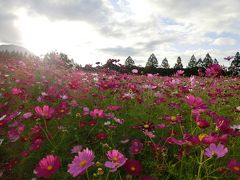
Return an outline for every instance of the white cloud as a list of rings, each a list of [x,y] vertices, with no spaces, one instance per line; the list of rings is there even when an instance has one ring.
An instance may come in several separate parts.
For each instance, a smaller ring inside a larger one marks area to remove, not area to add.
[[[213,41],[213,45],[222,46],[223,45],[227,46],[231,46],[236,45],[237,42],[235,42],[237,41],[231,38],[227,38],[221,37],[219,38],[218,38]]]
[[[202,0],[201,1],[195,0],[184,1],[178,0],[126,0],[72,0],[66,1],[54,0],[50,1],[10,0],[6,3],[2,0],[0,0],[7,8],[1,8],[0,19],[1,26],[1,14],[8,14],[12,15],[9,23],[11,26],[4,26],[13,30],[13,21],[16,26],[14,31],[18,31],[19,38],[22,44],[37,54],[51,50],[55,50],[63,51],[71,56],[81,64],[94,63],[95,60],[104,62],[109,58],[122,59],[122,63],[130,54],[136,61],[136,64],[140,63],[144,65],[151,53],[155,53],[160,63],[163,58],[167,57],[172,65],[176,62],[177,56],[181,56],[186,65],[192,54],[203,58],[207,52],[219,59],[225,56],[231,55],[240,48],[233,37],[221,37],[222,33],[235,33],[235,36],[239,38],[240,21],[238,17],[240,16],[240,1],[236,0],[220,0],[216,1]],[[224,51],[221,49],[222,45],[227,45],[231,47]],[[207,45],[215,45],[213,49],[207,49]],[[208,33],[217,33],[214,37],[209,36]],[[3,31],[4,28],[0,28],[0,35]],[[196,47],[196,50],[192,50],[192,47]],[[0,41],[4,41],[0,36]]]

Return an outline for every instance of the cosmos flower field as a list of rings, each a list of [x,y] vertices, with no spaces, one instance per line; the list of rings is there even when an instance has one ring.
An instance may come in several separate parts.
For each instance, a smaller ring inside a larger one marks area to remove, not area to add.
[[[196,76],[186,77],[181,73],[171,77],[163,77],[151,74],[145,75],[139,75],[136,70],[129,74],[122,74],[106,69],[95,72],[76,71],[67,69],[63,66],[30,59],[24,61],[9,60],[0,62],[0,179],[86,179],[90,180],[95,179],[109,180],[116,179],[139,179],[143,180],[174,179],[237,179],[240,174],[240,158],[239,154],[240,146],[240,77],[214,77],[214,70],[209,69],[211,77],[202,77]]]

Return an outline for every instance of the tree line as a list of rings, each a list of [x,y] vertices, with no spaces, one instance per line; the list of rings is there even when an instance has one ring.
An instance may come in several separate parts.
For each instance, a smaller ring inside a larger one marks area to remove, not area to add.
[[[187,68],[199,67],[206,68],[210,65],[213,64],[219,64],[218,60],[215,57],[214,61],[209,54],[209,52],[203,60],[200,58],[198,61],[195,56],[196,55],[192,55],[187,66]],[[148,59],[146,64],[145,68],[149,67],[153,67],[158,68],[156,67],[165,68],[167,69],[171,67],[170,66],[166,57],[163,59],[161,64],[160,67],[157,59],[153,52]],[[182,60],[180,56],[179,56],[174,66],[172,67],[175,69],[182,69],[183,67]],[[125,61],[125,66],[135,66],[135,63],[133,59],[132,59],[130,55]]]
[[[176,71],[181,69],[185,71],[185,75],[199,75],[199,69],[204,72],[206,68],[213,64],[219,64],[217,59],[212,59],[208,52],[203,60],[200,58],[198,61],[194,55],[192,55],[186,68],[183,67],[182,60],[180,56],[177,59],[175,65],[171,68],[166,57],[161,61],[161,65],[159,65],[158,61],[154,53],[151,54],[146,63],[145,67],[136,66],[134,60],[129,56],[125,61],[124,65],[120,64],[120,60],[113,59],[109,59],[106,63],[102,65],[98,62],[96,67],[92,67],[94,66],[88,64],[83,67],[75,62],[74,60],[69,58],[66,54],[62,53],[54,52],[49,53],[45,54],[42,60],[49,64],[56,64],[61,65],[67,68],[74,69],[80,69],[90,71],[95,71],[100,70],[104,68],[108,68],[114,70],[124,73],[131,73],[132,69],[136,69],[143,74],[150,73],[154,74],[157,73],[161,75],[173,75]],[[9,59],[7,60],[14,59],[22,60],[25,59],[36,59],[40,60],[40,57],[30,55],[26,53],[16,52],[0,51],[0,60]],[[240,75],[240,54],[238,51],[235,56],[232,56],[233,59],[229,68],[222,66],[222,68],[226,75]],[[223,58],[229,60],[231,59],[225,58]]]
[[[179,56],[174,66],[171,68],[166,57],[163,59],[160,66],[159,65],[158,61],[153,52],[148,59],[146,65],[145,64],[145,69],[151,69],[153,72],[153,70],[158,68],[162,69],[184,69],[181,57]],[[208,67],[213,64],[219,64],[218,60],[216,58],[212,59],[212,58],[208,52],[203,60],[200,58],[197,60],[195,56],[196,55],[192,55],[190,59],[186,68],[185,69],[198,69],[200,68],[205,69]],[[222,65],[222,69],[230,74],[239,75],[240,73],[240,54],[238,51],[235,56],[233,56],[234,59],[233,60],[228,68]],[[130,55],[125,61],[124,65],[128,68],[132,68],[137,67],[135,64],[134,60],[133,60]]]

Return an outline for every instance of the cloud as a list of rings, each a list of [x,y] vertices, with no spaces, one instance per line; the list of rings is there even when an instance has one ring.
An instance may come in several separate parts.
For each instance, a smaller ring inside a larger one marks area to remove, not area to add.
[[[225,45],[226,46],[231,46],[236,45],[237,42],[235,42],[237,41],[231,38],[228,38],[220,37],[216,39],[215,39],[213,43],[213,45],[221,46]]]
[[[139,50],[132,47],[126,47],[118,46],[116,47],[112,47],[99,49],[99,50],[107,53],[112,56],[125,56],[134,55],[138,53],[139,51]]]
[[[181,56],[185,64],[195,52],[200,54],[203,58],[208,50],[216,57],[231,55],[230,53],[239,50],[240,45],[236,43],[240,38],[240,12],[238,7],[240,7],[240,1],[236,0],[231,0],[227,1],[223,0],[214,1],[204,0],[199,1],[195,0],[184,1],[174,0],[77,0],[70,0],[66,1],[58,0],[43,0],[39,1],[25,0],[0,0],[0,41],[5,42],[20,42],[32,48],[34,42],[41,41],[35,47],[35,49],[46,49],[45,40],[48,41],[49,48],[55,46],[61,50],[67,50],[66,53],[71,53],[75,59],[84,59],[88,62],[87,57],[104,59],[110,56],[125,60],[129,55],[137,61],[134,62],[144,65],[151,53],[155,53],[160,62],[166,56],[171,64],[174,64],[178,56]],[[36,33],[38,29],[45,35],[37,38]],[[26,17],[22,17],[21,13],[16,13],[23,9],[26,13]],[[16,27],[16,23],[22,25],[24,21],[24,26]],[[208,35],[212,33],[216,34],[214,36]]]
[[[14,20],[17,18],[14,15],[4,10],[4,8],[0,7],[0,42],[9,43],[19,44],[21,39],[20,35],[18,31],[14,25]]]

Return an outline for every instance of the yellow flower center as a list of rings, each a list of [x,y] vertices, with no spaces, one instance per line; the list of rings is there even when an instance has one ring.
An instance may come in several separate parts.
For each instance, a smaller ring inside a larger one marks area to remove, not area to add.
[[[130,169],[131,171],[135,171],[136,169],[133,165]]]
[[[206,135],[208,134],[200,134],[198,137],[200,141],[202,141],[204,137],[208,136]]]
[[[113,161],[117,161],[118,159],[117,155],[116,157],[115,155],[112,159]]]
[[[102,168],[98,168],[97,170],[97,174],[100,175],[104,174],[104,172]]]
[[[240,171],[240,167],[239,166],[235,166],[232,168],[236,171]]]
[[[60,112],[63,113],[64,111],[64,109],[61,109]]]
[[[120,164],[121,163],[115,162],[114,165],[116,167],[118,167]]]
[[[150,125],[146,124],[142,127],[147,128],[149,128],[149,126]]]
[[[80,117],[82,115],[80,113],[76,113],[76,117]]]
[[[177,117],[175,116],[171,116],[171,121],[175,122],[177,119]]]
[[[52,164],[51,166],[50,164],[47,168],[48,171],[51,171],[53,168]]]
[[[82,167],[85,166],[87,162],[85,161],[87,160],[83,160],[78,164]]]

